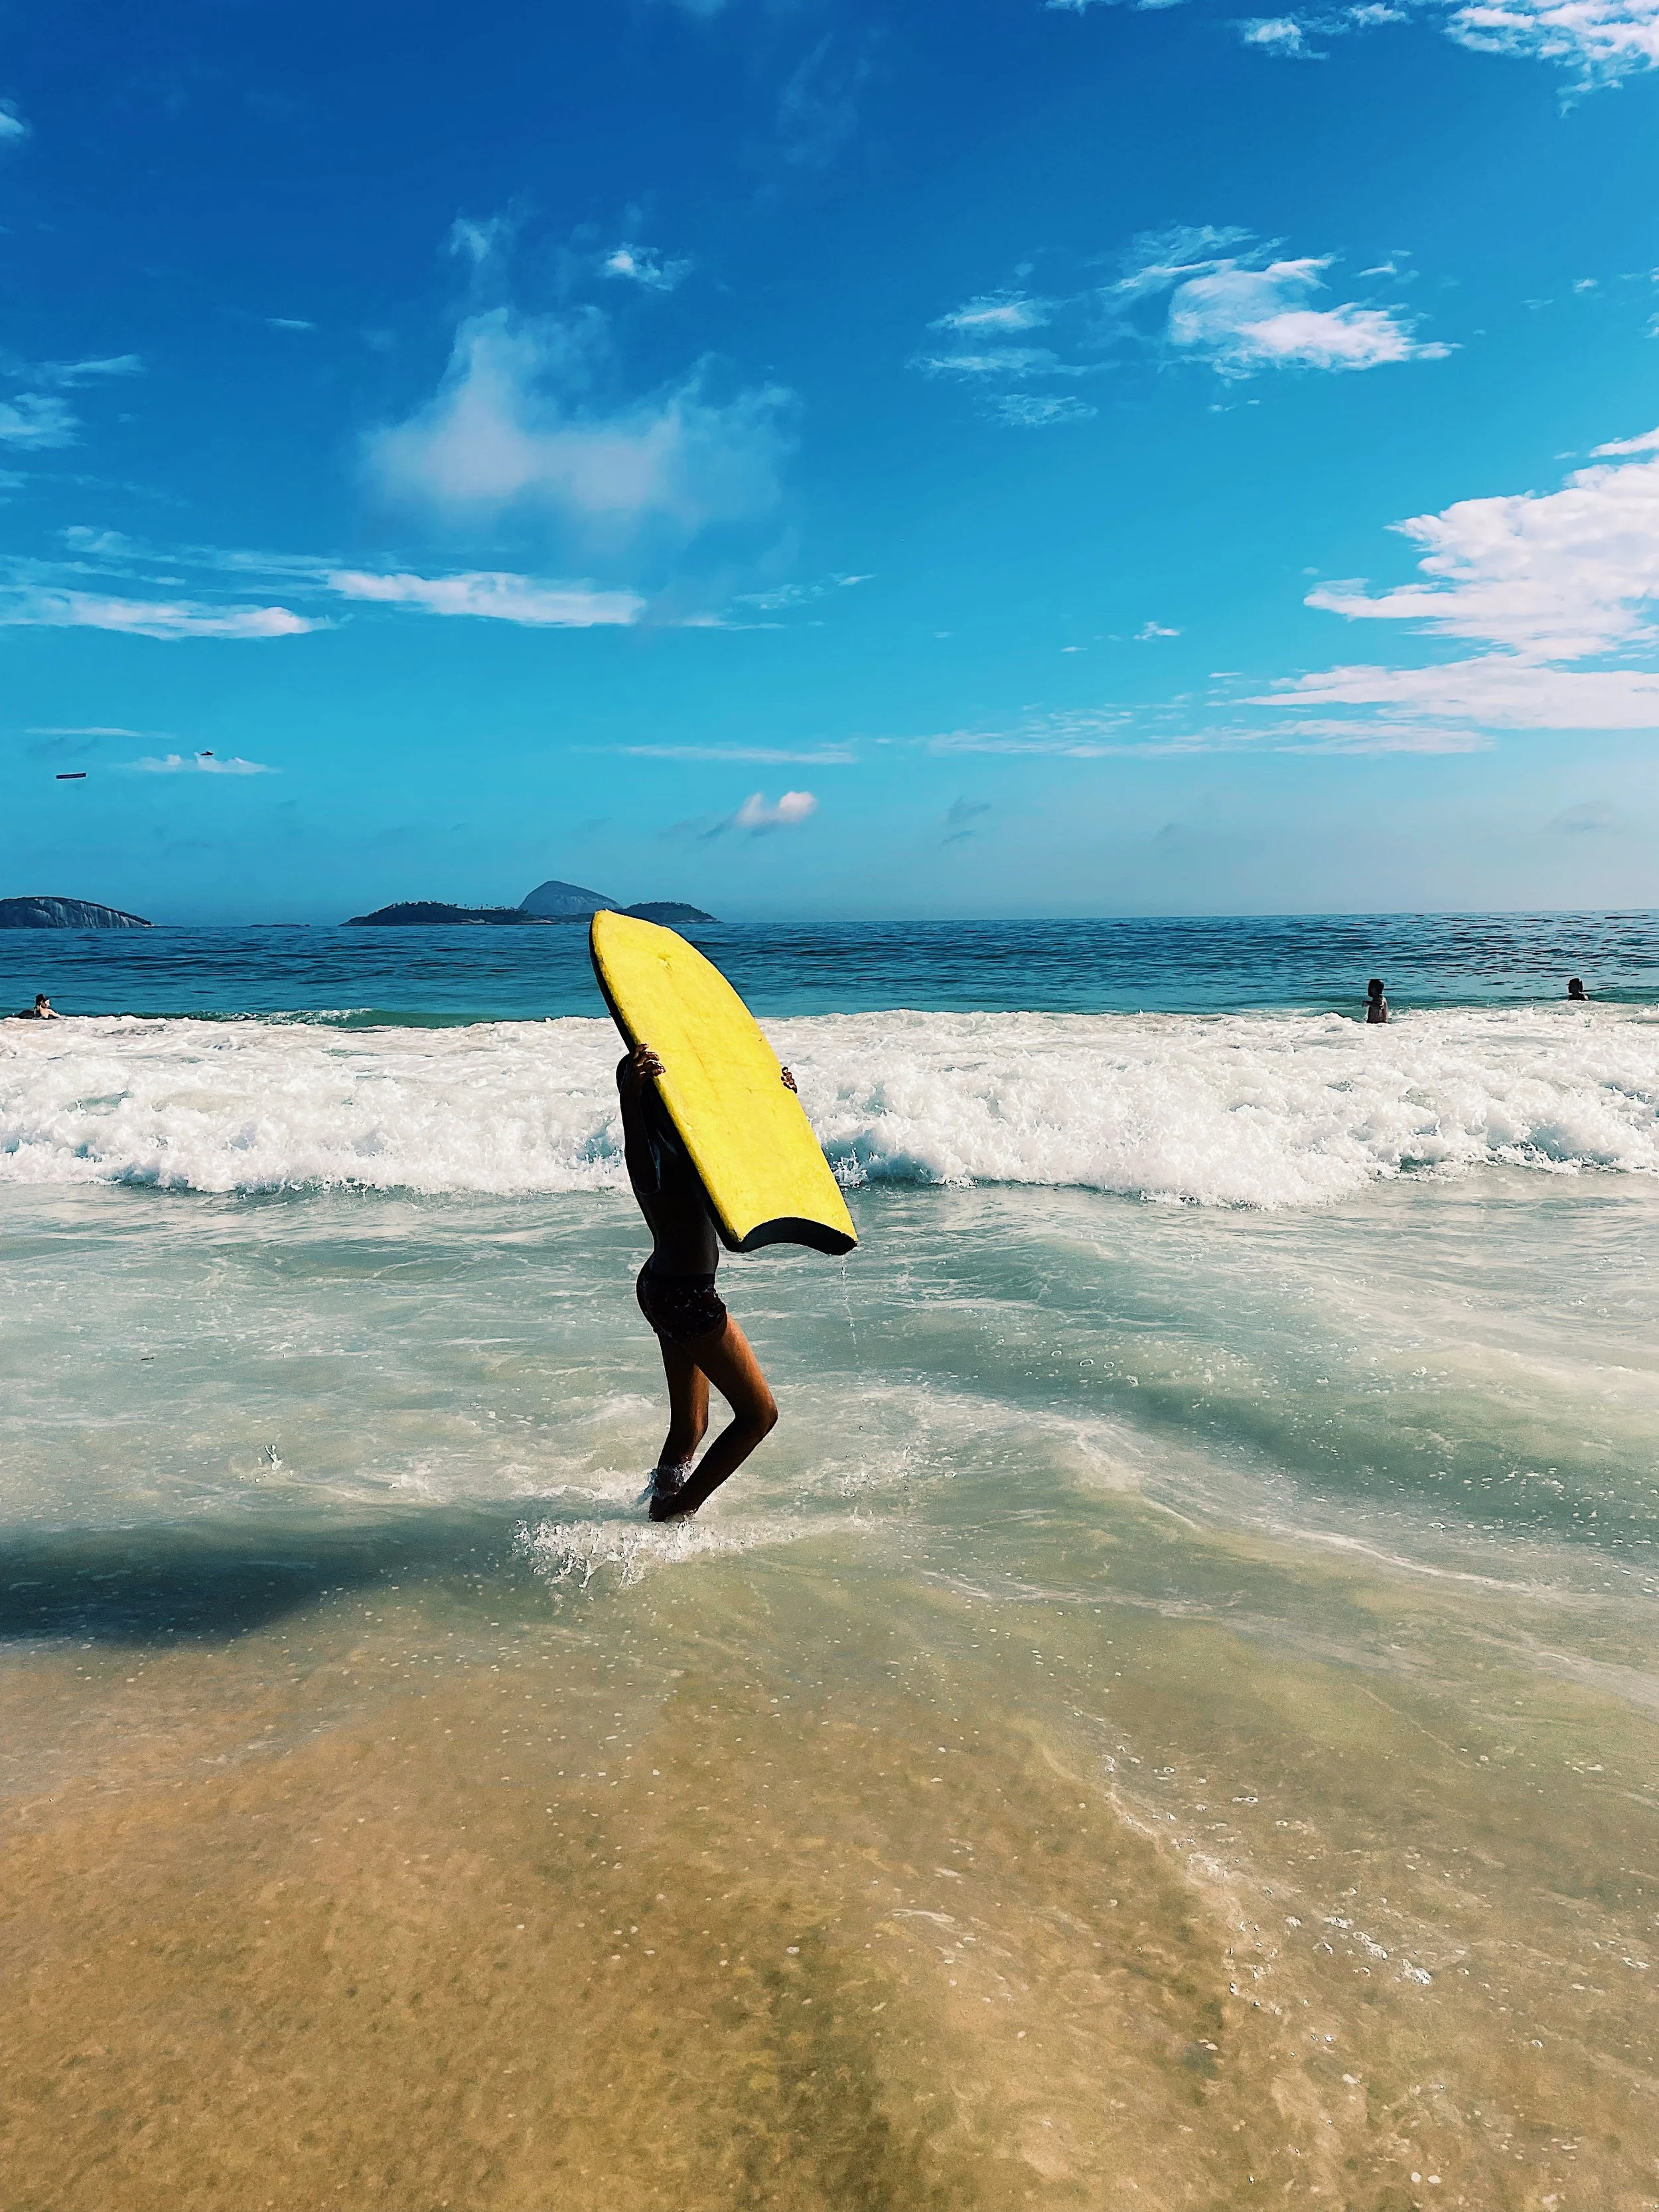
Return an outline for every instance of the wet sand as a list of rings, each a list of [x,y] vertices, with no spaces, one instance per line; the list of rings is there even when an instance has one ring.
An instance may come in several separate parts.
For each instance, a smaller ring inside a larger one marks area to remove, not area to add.
[[[11,2212],[222,2212],[222,2207],[589,2208],[1230,2207],[1251,2203],[1637,2209],[1659,2193],[1659,2097],[1652,2029],[1659,1729],[1631,1692],[1653,1661],[1593,1592],[1558,1598],[1526,1649],[1505,1591],[1185,1524],[1132,1496],[1103,1496],[1083,1532],[1036,1499],[1003,1507],[995,1589],[919,1527],[896,1548],[830,1531],[793,1547],[550,1590],[522,1557],[333,1590],[232,1638],[58,1644],[9,1662],[5,2166]]]

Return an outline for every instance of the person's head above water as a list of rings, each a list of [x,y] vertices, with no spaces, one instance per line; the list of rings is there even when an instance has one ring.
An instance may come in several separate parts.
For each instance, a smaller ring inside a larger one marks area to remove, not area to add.
[[[1588,995],[1581,978],[1575,976],[1569,979],[1567,988],[1568,999],[1575,1000],[1585,1000]]]
[[[1367,996],[1373,1000],[1382,998],[1384,994],[1384,985],[1382,979],[1374,977],[1368,981],[1367,989]]]
[[[48,1007],[51,1002],[46,994],[38,992],[35,996],[34,1004],[37,1008]]]

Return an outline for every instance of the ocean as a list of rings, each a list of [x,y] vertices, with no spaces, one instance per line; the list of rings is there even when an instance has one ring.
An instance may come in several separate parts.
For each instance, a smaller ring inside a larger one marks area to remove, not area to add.
[[[696,929],[793,1067],[861,1237],[844,1262],[782,1248],[724,1263],[720,1285],[775,1389],[780,1428],[695,1522],[653,1528],[636,1504],[664,1421],[659,1364],[631,1294],[645,1242],[621,1171],[609,1024],[577,928],[0,933],[0,1005],[48,992],[72,1021],[0,1026],[0,1184],[6,1408],[0,1509],[15,2205],[625,2208],[1367,2207],[1636,2207],[1659,2187],[1659,2089],[1651,2023],[1659,1961],[1659,916],[1605,914]],[[1390,1025],[1360,1021],[1369,975],[1388,982]]]

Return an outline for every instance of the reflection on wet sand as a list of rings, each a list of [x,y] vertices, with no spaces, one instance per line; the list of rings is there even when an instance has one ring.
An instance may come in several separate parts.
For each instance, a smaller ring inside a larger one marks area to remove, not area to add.
[[[21,1783],[8,1850],[10,2203],[19,2212],[172,2212],[268,2206],[794,2208],[1212,2207],[1313,2201],[1357,2208],[1632,2206],[1649,2201],[1659,2141],[1650,2032],[1654,1727],[1607,1689],[1533,1665],[1504,1630],[1501,1601],[1237,1539],[1182,1534],[1182,1605],[1164,1601],[1174,1524],[1127,1498],[1103,1508],[1093,1547],[1034,1521],[1024,1569],[1042,1596],[969,1584],[921,1539],[902,1562],[836,1536],[574,1593],[503,1582],[491,1607],[438,1582],[342,1590],[227,1644],[43,1650],[12,1666],[9,1704]],[[1558,1623],[1561,1649],[1591,1647],[1582,1621]]]

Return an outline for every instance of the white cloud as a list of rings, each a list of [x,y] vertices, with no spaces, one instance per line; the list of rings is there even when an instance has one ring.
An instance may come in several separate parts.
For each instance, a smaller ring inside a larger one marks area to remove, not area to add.
[[[769,805],[759,791],[750,795],[732,817],[733,826],[757,832],[803,822],[817,811],[817,800],[813,794],[802,791],[785,791],[775,805]]]
[[[0,101],[0,144],[16,143],[29,135],[29,125],[16,112],[15,107],[10,102]]]
[[[1628,76],[1659,66],[1659,0],[1406,0],[1397,6],[1362,0],[1360,4],[1318,9],[1273,17],[1243,19],[1237,27],[1244,43],[1267,53],[1293,59],[1319,58],[1310,39],[1340,37],[1417,18],[1438,25],[1453,41],[1474,51],[1551,63],[1571,71],[1578,91],[1613,84]]]
[[[191,756],[171,754],[159,757],[146,757],[125,764],[134,771],[149,774],[202,774],[216,775],[247,776],[280,773],[268,765],[233,756],[220,757],[208,751]]]
[[[461,520],[478,520],[514,507],[540,509],[591,534],[631,535],[647,530],[683,543],[712,525],[750,520],[771,512],[780,497],[780,471],[793,443],[787,424],[792,396],[777,386],[750,388],[724,402],[712,398],[702,368],[648,398],[607,410],[590,399],[609,345],[605,320],[594,311],[563,317],[530,318],[501,307],[468,317],[459,328],[450,362],[436,396],[406,421],[374,434],[366,453],[369,472],[386,495]]]
[[[1050,349],[994,346],[978,351],[919,356],[915,365],[928,374],[956,374],[971,379],[1010,379],[1027,375],[1077,375],[1083,371],[1064,364]]]
[[[143,601],[28,583],[0,586],[0,626],[93,629],[164,640],[187,638],[258,639],[306,634],[319,626],[282,606],[226,607],[187,601],[162,602]]]
[[[1327,585],[1309,594],[1309,604],[1349,617],[1405,621],[1433,634],[1494,643],[1529,659],[1559,660],[1655,643],[1656,635],[1645,611],[1659,596],[1659,453],[1653,459],[1619,459],[1578,471],[1556,493],[1514,495],[1459,501],[1437,514],[1414,517],[1395,526],[1423,551],[1418,567],[1428,580],[1370,595],[1359,585]],[[1618,458],[1656,451],[1656,433],[1606,449]]]
[[[559,582],[502,572],[469,572],[432,579],[412,574],[382,574],[355,570],[333,570],[325,578],[330,589],[349,599],[412,607],[434,614],[500,619],[526,626],[574,628],[630,624],[638,621],[647,604],[639,594],[625,590],[599,590],[588,584]]]
[[[1656,651],[1659,633],[1651,616],[1659,599],[1659,430],[1596,448],[1604,459],[1572,473],[1560,490],[1472,499],[1395,526],[1418,548],[1422,580],[1370,594],[1362,584],[1323,585],[1307,595],[1307,605],[1354,620],[1386,620],[1489,648],[1446,663],[1412,668],[1346,664],[1280,682],[1251,704],[1364,710],[1364,719],[1320,726],[1325,734],[1441,726],[1446,733],[1498,730],[1659,729],[1659,672],[1632,666],[1579,667],[1573,663]]]
[[[1302,59],[1323,58],[1311,47],[1304,24],[1293,17],[1245,19],[1238,27],[1244,44],[1287,58]]]
[[[1265,368],[1297,367],[1327,370],[1364,369],[1409,360],[1444,358],[1451,349],[1438,343],[1419,343],[1400,310],[1348,303],[1322,309],[1307,303],[1326,288],[1323,276],[1332,257],[1274,261],[1256,269],[1240,260],[1223,259],[1177,283],[1170,297],[1166,336],[1174,349],[1208,359],[1224,376],[1243,378]]]
[[[10,401],[0,401],[0,441],[29,451],[65,447],[76,442],[76,418],[65,403],[53,395],[27,392],[16,394]]]
[[[1135,634],[1137,641],[1149,641],[1160,639],[1170,639],[1177,637],[1182,634],[1179,629],[1164,626],[1148,618]]]
[[[1085,400],[1018,388],[1102,374],[1115,353],[1204,362],[1225,379],[1244,379],[1269,369],[1348,371],[1447,356],[1448,344],[1419,340],[1414,319],[1398,306],[1361,301],[1322,303],[1334,257],[1275,258],[1274,248],[1235,227],[1198,226],[1143,234],[1135,240],[1117,281],[1066,297],[1036,298],[1012,289],[979,295],[928,325],[952,343],[914,360],[921,373],[986,387],[986,409],[1008,423],[1028,428],[1085,418],[1096,411]],[[1011,342],[1039,327],[1053,331],[1053,343],[1042,346]],[[1390,261],[1365,272],[1371,277],[1396,278],[1400,271]]]
[[[1351,707],[1376,708],[1385,716],[1464,721],[1492,729],[1659,729],[1659,673],[1623,670],[1583,671],[1547,666],[1498,652],[1429,667],[1403,669],[1374,665],[1343,665],[1282,682],[1249,703],[1282,707]]]
[[[609,277],[630,281],[648,290],[672,291],[690,274],[694,264],[688,258],[663,260],[656,250],[625,242],[612,251],[601,263],[601,273]]]
[[[954,729],[910,740],[938,756],[988,755],[1085,762],[1123,755],[1169,756],[1264,747],[1299,754],[1458,756],[1488,750],[1500,732],[1659,730],[1659,430],[1599,446],[1595,464],[1575,471],[1559,491],[1468,500],[1397,526],[1419,550],[1421,581],[1372,594],[1362,585],[1322,585],[1307,594],[1306,605],[1352,620],[1390,619],[1431,638],[1455,637],[1479,649],[1423,666],[1348,663],[1277,680],[1247,696],[1235,670],[1213,672],[1207,696],[1177,696],[1155,706],[1029,710],[1002,728]],[[1150,641],[1176,634],[1150,621],[1137,635]]]
[[[928,327],[975,337],[1024,331],[1044,325],[1053,312],[1054,302],[1006,292],[980,296],[934,320]]]
[[[1627,455],[1659,450],[1659,428],[1652,431],[1629,439],[1601,444],[1592,450],[1595,458]]]
[[[267,326],[274,330],[290,332],[313,332],[319,327],[314,321],[304,319],[278,316],[270,316],[264,319]]]
[[[1448,33],[1460,44],[1477,51],[1553,62],[1572,69],[1584,89],[1612,83],[1628,75],[1659,65],[1659,0],[1498,0],[1498,4],[1472,4],[1453,8],[1447,21]]]

